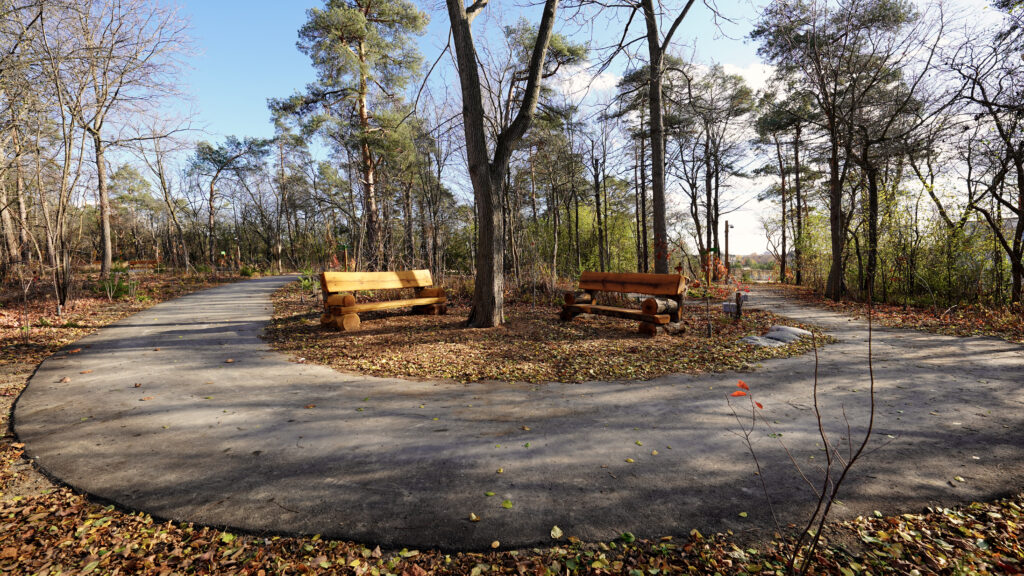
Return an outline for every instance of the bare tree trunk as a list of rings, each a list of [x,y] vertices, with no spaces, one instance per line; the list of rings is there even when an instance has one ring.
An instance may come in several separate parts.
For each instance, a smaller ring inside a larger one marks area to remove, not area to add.
[[[780,282],[786,283],[787,239],[787,214],[786,210],[787,206],[787,189],[785,163],[782,153],[782,148],[780,143],[778,137],[773,135],[773,140],[775,144],[780,174],[781,212],[781,228],[782,232],[780,262]]]
[[[646,143],[643,139],[641,142],[640,173],[641,183],[639,194],[640,194],[640,211],[642,254],[642,272],[646,273],[649,272],[650,255],[649,254],[649,237],[647,215],[648,214],[646,189],[647,189],[646,166]]]
[[[606,259],[604,233],[604,228],[602,218],[601,193],[600,181],[599,160],[594,149],[592,159],[595,208],[597,231],[597,236],[599,248],[599,270],[604,272]]]
[[[830,143],[829,166],[829,217],[832,255],[829,275],[826,288],[826,297],[838,302],[842,297],[844,280],[844,266],[843,255],[845,235],[845,230],[842,206],[842,190],[839,173],[839,149],[838,142],[833,138]]]
[[[372,156],[367,135],[370,129],[369,114],[367,103],[368,85],[365,73],[361,73],[359,85],[358,104],[358,113],[362,131],[360,148],[361,154],[361,175],[363,180],[366,239],[368,254],[368,265],[370,269],[375,270],[380,267],[381,247],[381,240],[376,193],[376,166]],[[365,68],[366,56],[365,44],[360,42],[358,48],[358,57],[361,63]]]
[[[868,162],[864,169],[867,180],[868,210],[868,238],[866,271],[861,288],[864,293],[869,295],[873,293],[877,268],[879,203],[878,178],[878,170]]]
[[[801,124],[797,123],[795,127],[795,133],[793,146],[794,166],[794,183],[796,218],[796,234],[794,239],[795,257],[795,284],[799,286],[803,283],[802,275],[803,267],[802,257],[803,245],[803,203],[800,176],[801,168],[799,155],[800,147]]]
[[[11,204],[8,198],[7,187],[0,181],[0,226],[3,230],[3,234],[7,251],[9,262],[13,264],[17,262],[20,258],[20,250],[14,228],[14,224],[10,214],[11,208]]]
[[[668,251],[665,190],[665,149],[664,126],[662,103],[662,83],[664,55],[673,35],[695,1],[689,0],[662,40],[658,28],[658,15],[653,0],[640,0],[646,25],[650,72],[648,99],[649,103],[651,152],[652,158],[652,191],[655,261],[655,273],[668,273]]]
[[[97,176],[97,185],[99,200],[102,256],[100,278],[106,278],[109,274],[112,267],[112,247],[110,221],[110,202],[107,188],[106,167],[104,156],[104,146],[99,131],[91,131],[94,146]]]
[[[31,259],[32,249],[29,235],[27,207],[25,185],[25,179],[21,159],[23,148],[19,131],[15,130],[13,137],[15,156],[15,192],[18,209],[19,227],[18,239],[20,259],[21,263],[28,263]]]
[[[215,175],[211,180],[209,186],[209,205],[208,228],[208,262],[211,268],[215,267],[216,263],[216,257],[215,250],[216,246],[215,237],[215,185],[219,171]]]
[[[558,0],[546,0],[531,57],[521,104],[514,120],[496,138],[492,160],[489,156],[485,117],[476,51],[470,26],[472,20],[487,3],[479,0],[467,9],[461,0],[446,0],[459,73],[463,104],[463,120],[468,168],[474,192],[475,212],[478,219],[476,277],[472,310],[466,325],[473,327],[493,327],[503,323],[504,256],[501,205],[501,189],[513,150],[530,127],[539,97],[541,76],[548,46],[552,33]]]
[[[635,226],[635,243],[637,272],[643,272],[643,259],[641,243],[641,228],[640,189],[639,167],[638,152],[634,147],[633,161],[634,206]]]

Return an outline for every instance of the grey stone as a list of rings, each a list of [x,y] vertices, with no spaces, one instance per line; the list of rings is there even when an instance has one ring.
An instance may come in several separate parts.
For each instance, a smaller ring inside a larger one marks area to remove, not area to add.
[[[744,337],[739,341],[761,347],[777,347],[784,346],[786,343],[775,339],[752,335]]]
[[[772,332],[783,332],[791,334],[802,337],[809,337],[812,335],[810,331],[796,327],[785,326],[781,325],[773,325],[769,331]]]
[[[772,339],[778,341],[788,344],[800,340],[801,337],[795,334],[785,331],[771,330],[763,336],[768,339]]]

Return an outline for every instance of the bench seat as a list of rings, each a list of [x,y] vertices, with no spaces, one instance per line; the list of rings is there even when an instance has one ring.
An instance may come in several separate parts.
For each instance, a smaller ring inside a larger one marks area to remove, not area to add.
[[[343,306],[339,307],[340,314],[356,313],[387,309],[396,308],[421,306],[435,304],[443,304],[447,302],[447,297],[427,297],[423,298],[415,298],[387,301],[360,303],[350,306]]]
[[[563,307],[570,309],[574,312],[585,314],[588,313],[620,318],[634,320],[656,324],[667,324],[672,320],[668,314],[662,314],[652,315],[646,314],[639,310],[601,305],[580,304],[576,305],[567,305]]]

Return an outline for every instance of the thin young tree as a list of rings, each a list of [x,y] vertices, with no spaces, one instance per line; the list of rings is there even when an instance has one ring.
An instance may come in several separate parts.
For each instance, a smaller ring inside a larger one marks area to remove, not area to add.
[[[156,106],[163,96],[174,93],[176,84],[172,79],[177,67],[177,57],[186,46],[185,25],[174,10],[143,0],[105,0],[81,5],[69,20],[73,27],[70,32],[75,40],[73,57],[66,59],[62,83],[65,90],[82,95],[80,104],[69,110],[80,128],[85,131],[92,145],[99,205],[102,255],[100,276],[105,277],[109,273],[112,263],[111,228],[106,155],[108,147],[117,144],[122,138],[111,124],[123,121],[125,116]]]

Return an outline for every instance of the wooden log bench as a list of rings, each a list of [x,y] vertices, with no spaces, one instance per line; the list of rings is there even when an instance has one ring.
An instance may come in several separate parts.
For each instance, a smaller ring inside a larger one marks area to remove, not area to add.
[[[429,270],[411,270],[407,271],[375,272],[323,272],[320,277],[324,303],[324,312],[321,318],[322,325],[331,325],[342,331],[354,331],[360,327],[359,313],[386,309],[411,307],[413,313],[430,315],[445,314],[447,310],[447,298],[442,288],[433,286],[432,278]],[[374,302],[356,303],[355,291],[413,288],[415,294],[413,298]]]
[[[160,264],[160,260],[150,259],[148,260],[132,260],[128,262],[128,268],[137,270],[142,269],[156,269]]]
[[[677,333],[684,329],[679,319],[687,284],[684,276],[675,274],[611,273],[586,271],[581,273],[578,292],[567,292],[560,318],[566,322],[580,314],[587,313],[639,321],[638,332],[652,336],[662,333]],[[643,301],[639,310],[598,304],[597,292],[611,292],[625,294],[634,293],[653,296]]]

